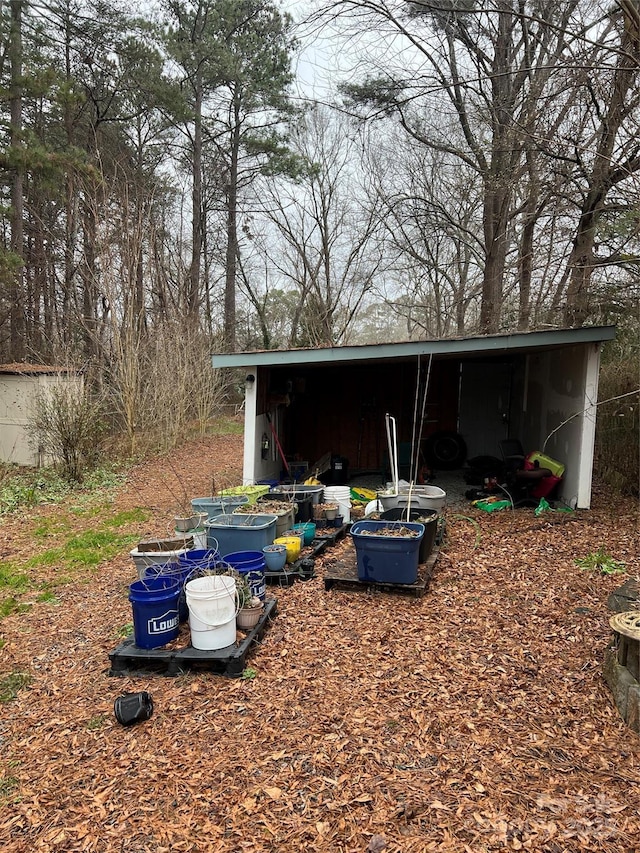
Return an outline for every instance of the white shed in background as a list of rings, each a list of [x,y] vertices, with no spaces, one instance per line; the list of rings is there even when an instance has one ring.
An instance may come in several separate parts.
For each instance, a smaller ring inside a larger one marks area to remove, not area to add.
[[[38,467],[44,463],[42,454],[32,438],[29,424],[37,398],[60,383],[75,384],[83,381],[76,371],[65,368],[17,363],[0,365],[0,461],[26,466]]]

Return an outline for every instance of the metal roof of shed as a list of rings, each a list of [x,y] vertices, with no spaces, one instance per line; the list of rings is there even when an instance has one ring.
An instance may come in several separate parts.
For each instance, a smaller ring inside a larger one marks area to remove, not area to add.
[[[69,367],[53,366],[17,362],[15,363],[0,364],[0,374],[7,375],[44,375],[75,374],[80,372],[78,370]]]
[[[498,355],[503,353],[550,349],[584,343],[596,343],[611,340],[615,337],[616,326],[596,326],[573,329],[560,329],[479,336],[391,343],[355,345],[337,347],[250,351],[212,355],[212,365],[217,368],[228,368],[256,366],[313,365],[335,363],[377,361],[384,359],[404,359],[425,355],[448,357],[479,355]]]

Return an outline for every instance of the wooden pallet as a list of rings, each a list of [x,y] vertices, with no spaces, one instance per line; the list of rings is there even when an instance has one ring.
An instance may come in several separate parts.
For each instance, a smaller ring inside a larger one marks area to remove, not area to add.
[[[247,657],[255,644],[260,641],[271,622],[277,614],[277,598],[268,598],[265,602],[263,614],[255,627],[246,631],[246,635],[234,644],[218,650],[200,650],[194,648],[189,644],[173,648],[143,649],[135,645],[134,639],[127,639],[110,654],[111,666],[108,675],[115,676],[157,675],[174,677],[191,670],[198,670],[212,672],[234,678],[240,677],[245,669]],[[240,629],[239,634],[245,633]]]
[[[357,564],[355,554],[346,556],[339,562],[334,563],[325,570],[324,581],[325,590],[337,589],[366,591],[368,593],[379,592],[392,593],[419,598],[424,596],[428,589],[440,548],[435,547],[426,562],[418,566],[418,578],[413,584],[399,584],[365,581],[358,579]]]

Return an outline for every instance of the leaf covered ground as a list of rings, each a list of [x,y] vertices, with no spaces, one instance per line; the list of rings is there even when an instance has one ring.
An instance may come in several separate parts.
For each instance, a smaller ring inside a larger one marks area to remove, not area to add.
[[[278,616],[248,661],[256,677],[235,680],[208,673],[110,678],[109,657],[132,618],[126,591],[135,574],[127,544],[95,566],[70,573],[54,560],[39,565],[37,554],[119,518],[119,535],[167,534],[184,498],[210,494],[214,473],[219,487],[240,483],[242,436],[217,436],[196,441],[179,452],[132,468],[125,486],[78,509],[73,500],[4,518],[0,527],[1,558],[23,567],[31,586],[15,594],[22,608],[1,620],[0,677],[15,684],[15,698],[0,705],[0,849],[9,853],[39,851],[281,853],[419,853],[443,851],[637,851],[640,837],[640,741],[621,721],[600,671],[610,636],[607,596],[626,579],[639,575],[637,506],[596,490],[592,511],[534,516],[533,511],[451,514],[429,591],[422,599],[324,588],[322,559],[316,562],[316,578],[278,591]],[[114,719],[113,704],[122,691],[149,690],[155,711],[148,721],[126,729]],[[626,574],[608,576],[581,568],[574,562],[601,548],[626,565]],[[37,596],[36,586],[45,582],[55,595]]]

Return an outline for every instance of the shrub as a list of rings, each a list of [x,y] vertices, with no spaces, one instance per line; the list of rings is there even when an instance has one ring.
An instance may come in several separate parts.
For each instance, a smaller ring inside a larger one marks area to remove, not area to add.
[[[49,456],[60,469],[62,476],[70,482],[78,483],[82,481],[84,473],[96,464],[100,453],[100,440],[103,434],[103,422],[100,406],[93,400],[83,384],[72,385],[57,385],[43,393],[37,398],[31,420],[33,439],[40,451]]]

